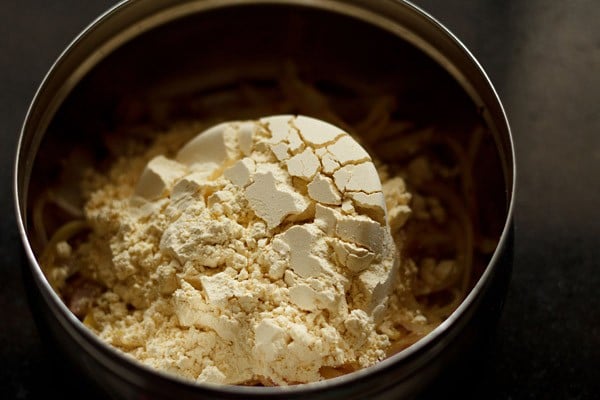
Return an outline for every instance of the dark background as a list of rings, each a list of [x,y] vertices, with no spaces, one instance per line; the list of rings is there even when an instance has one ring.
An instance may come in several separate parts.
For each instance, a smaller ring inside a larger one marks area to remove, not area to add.
[[[600,395],[600,192],[600,2],[593,0],[419,0],[415,2],[446,26],[467,46],[484,67],[503,101],[512,127],[516,147],[518,176],[515,215],[515,258],[510,288],[499,324],[497,342],[486,362],[473,368],[473,379],[461,397],[501,399],[593,399]],[[20,268],[20,240],[15,226],[12,187],[14,153],[20,128],[29,104],[44,75],[61,52],[75,36],[114,2],[106,0],[3,0],[0,9],[0,176],[4,188],[0,196],[0,206],[7,213],[0,223],[0,376],[0,399],[83,398],[89,395],[75,383],[67,384],[56,375],[57,366],[44,352],[25,297]]]

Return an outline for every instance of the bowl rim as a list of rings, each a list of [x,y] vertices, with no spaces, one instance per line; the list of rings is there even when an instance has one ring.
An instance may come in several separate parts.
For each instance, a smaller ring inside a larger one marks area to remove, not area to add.
[[[508,244],[509,233],[513,220],[517,175],[514,140],[506,113],[496,90],[484,69],[463,43],[446,27],[426,11],[406,0],[382,0],[378,3],[389,3],[396,6],[402,5],[411,13],[422,19],[440,34],[444,35],[456,45],[467,61],[473,65],[491,93],[501,115],[501,123],[506,132],[506,138],[508,142],[509,176],[505,176],[507,200],[506,216],[497,246],[484,271],[466,297],[452,314],[431,332],[409,347],[371,366],[341,376],[320,381],[288,386],[264,387],[198,383],[152,368],[125,356],[99,338],[71,313],[48,283],[30,245],[24,218],[26,210],[22,210],[21,173],[20,168],[23,157],[24,139],[28,132],[33,114],[55,70],[59,69],[62,61],[70,55],[71,50],[82,43],[101,25],[124,9],[139,3],[131,0],[123,0],[108,9],[89,24],[69,43],[50,68],[39,85],[30,104],[20,131],[13,168],[13,195],[19,233],[29,268],[39,289],[46,301],[57,311],[56,316],[64,329],[92,356],[100,350],[107,359],[93,357],[101,363],[110,363],[110,358],[131,368],[140,369],[146,373],[185,385],[195,390],[206,390],[235,395],[262,395],[316,391],[351,384],[377,374],[405,360],[420,356],[426,349],[434,347],[463,317],[476,302],[489,282],[499,265],[498,261]],[[205,11],[227,6],[259,4],[305,6],[327,11],[340,13],[347,16],[356,10],[367,11],[370,17],[383,17],[367,6],[364,0],[346,1],[344,7],[339,0],[329,0],[317,2],[308,0],[220,0],[194,0],[189,3],[203,3]],[[390,30],[374,18],[369,19],[362,15],[362,20],[381,29]],[[57,108],[78,81],[72,82]],[[429,52],[405,37],[401,36],[422,51]],[[112,43],[113,50],[125,41]],[[96,63],[101,59],[96,58],[88,61]],[[173,17],[166,22],[173,22],[177,17]],[[145,27],[150,30],[158,25]]]

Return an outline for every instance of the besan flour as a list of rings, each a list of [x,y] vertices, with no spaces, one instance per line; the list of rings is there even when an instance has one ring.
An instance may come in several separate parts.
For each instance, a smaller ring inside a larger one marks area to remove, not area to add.
[[[373,365],[384,358],[392,340],[402,334],[402,323],[418,324],[427,322],[416,308],[402,305],[409,295],[411,274],[415,271],[403,259],[397,233],[410,213],[409,197],[400,178],[387,179],[383,185],[370,155],[346,132],[328,123],[304,116],[278,115],[255,120],[222,123],[202,132],[182,147],[173,159],[158,154],[147,163],[141,173],[123,168],[112,170],[110,179],[92,193],[84,210],[93,230],[87,242],[73,250],[92,276],[107,288],[83,321],[106,342],[146,365],[202,383],[283,385],[318,381],[326,378],[326,371],[349,371]]]

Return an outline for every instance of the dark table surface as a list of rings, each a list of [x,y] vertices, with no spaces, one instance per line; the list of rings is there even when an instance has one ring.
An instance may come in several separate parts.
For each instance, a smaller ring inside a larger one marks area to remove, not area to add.
[[[560,1],[556,0],[420,0],[415,2],[449,28],[472,52],[487,72],[504,103],[513,131],[517,155],[518,185],[515,213],[515,259],[510,287],[499,325],[497,345],[485,363],[478,367],[477,379],[463,393],[468,398],[519,399],[591,399],[600,397],[600,163],[600,2],[593,0]],[[44,352],[26,300],[20,269],[20,241],[15,225],[12,189],[14,150],[27,107],[44,75],[61,52],[83,28],[115,2],[107,0],[4,0],[0,9],[0,160],[0,175],[4,188],[0,195],[0,206],[9,212],[0,222],[1,248],[0,285],[0,399],[83,398],[94,395],[75,385],[66,385],[56,378],[54,362]]]

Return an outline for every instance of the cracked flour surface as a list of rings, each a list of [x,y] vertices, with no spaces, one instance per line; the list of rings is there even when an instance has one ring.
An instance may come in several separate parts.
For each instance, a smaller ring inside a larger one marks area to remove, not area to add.
[[[331,375],[370,366],[385,358],[391,340],[403,334],[402,321],[417,324],[425,320],[416,308],[402,306],[403,298],[410,298],[411,267],[401,258],[401,243],[392,236],[391,225],[397,234],[409,214],[409,197],[400,178],[391,178],[383,186],[369,154],[347,133],[327,123],[304,116],[278,115],[255,121],[238,121],[220,124],[203,132],[181,148],[173,159],[157,154],[149,161],[131,160],[119,163],[91,195],[84,211],[93,229],[88,240],[73,251],[87,275],[107,287],[83,321],[105,341],[147,365],[199,382],[281,385],[319,381]]]

